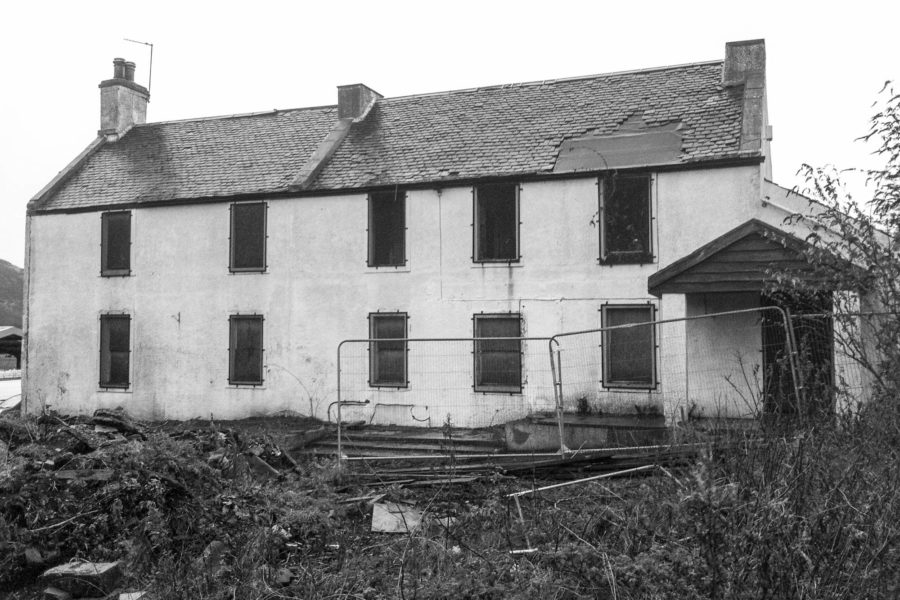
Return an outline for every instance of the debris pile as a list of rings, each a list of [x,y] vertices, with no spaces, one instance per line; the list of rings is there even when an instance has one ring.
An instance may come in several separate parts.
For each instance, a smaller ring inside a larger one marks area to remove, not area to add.
[[[197,557],[191,564],[213,578],[222,576],[246,539],[267,530],[275,569],[282,549],[301,535],[293,550],[310,543],[309,530],[294,526],[285,505],[265,502],[264,486],[305,475],[304,470],[282,447],[284,440],[267,434],[251,434],[212,422],[149,426],[134,420],[123,410],[98,410],[90,417],[64,417],[48,412],[35,419],[9,413],[0,418],[0,594],[40,581],[48,598],[114,597],[152,577],[153,566],[166,557]],[[321,427],[314,422],[305,427]]]

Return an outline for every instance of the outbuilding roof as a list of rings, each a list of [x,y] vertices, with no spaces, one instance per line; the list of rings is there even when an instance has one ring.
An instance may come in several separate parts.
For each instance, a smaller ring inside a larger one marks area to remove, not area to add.
[[[760,150],[741,149],[744,86],[722,86],[722,60],[646,70],[392,98],[379,98],[364,119],[353,123],[346,137],[303,192],[308,193],[401,185],[413,185],[494,177],[554,174],[561,148],[575,140],[614,135],[625,129],[663,130],[681,139],[670,162],[680,164],[759,156]],[[98,144],[63,178],[33,200],[31,211],[88,209],[94,207],[218,199],[258,194],[288,193],[292,181],[337,120],[337,105],[234,116],[136,125],[118,141]]]

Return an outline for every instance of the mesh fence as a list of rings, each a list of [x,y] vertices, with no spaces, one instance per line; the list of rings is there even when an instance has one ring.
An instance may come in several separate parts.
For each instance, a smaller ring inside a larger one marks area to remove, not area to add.
[[[876,369],[878,363],[874,332],[880,325],[879,321],[890,316],[878,313],[809,313],[790,315],[797,368],[797,382],[805,412],[854,411],[871,396],[873,380],[869,369]]]
[[[471,428],[491,427],[536,413],[555,410],[553,384],[547,347],[548,338],[479,338],[395,339],[342,341],[338,354],[341,422],[362,421],[368,424],[382,425]]]
[[[852,409],[867,399],[873,384],[865,366],[875,364],[872,330],[878,326],[878,314],[790,314],[774,306],[654,321],[652,309],[629,305],[604,314],[605,328],[561,334],[548,338],[476,338],[347,340],[339,346],[339,393],[337,422],[448,429],[487,428],[538,415],[543,425],[558,426],[545,443],[573,448],[572,441],[582,435],[575,430],[588,424],[627,428],[616,417],[650,417],[664,424],[696,418],[754,418],[764,415],[803,415]],[[630,444],[609,434],[604,443],[610,446]],[[507,448],[513,449],[507,433]]]
[[[776,308],[760,308],[669,320],[646,320],[647,312],[617,315],[618,319],[631,321],[594,330],[562,334],[553,337],[552,350],[558,354],[559,388],[564,411],[586,414],[653,414],[675,419],[698,417],[752,417],[775,405],[782,407],[797,403],[788,342],[785,313]]]

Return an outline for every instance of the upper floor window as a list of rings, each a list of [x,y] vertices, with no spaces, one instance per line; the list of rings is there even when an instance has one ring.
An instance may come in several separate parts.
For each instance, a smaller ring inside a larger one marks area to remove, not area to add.
[[[230,333],[229,356],[229,383],[233,385],[261,385],[263,381],[263,317],[259,315],[233,315],[229,317]]]
[[[367,263],[369,267],[402,266],[406,265],[405,246],[406,229],[405,218],[405,193],[397,190],[383,192],[374,192],[369,194],[368,203],[368,258]]]
[[[100,366],[99,383],[102,388],[128,388],[130,384],[130,316],[123,314],[105,314],[100,316]]]
[[[519,260],[519,211],[518,184],[502,183],[500,184],[488,184],[477,186],[474,191],[474,251],[473,258],[475,262],[514,262]]]
[[[622,175],[606,177],[602,181],[600,196],[600,262],[612,264],[643,263],[652,261],[651,230],[651,176],[646,175]]]
[[[369,317],[369,338],[377,340],[390,340],[395,337],[399,341],[378,341],[369,343],[370,363],[369,382],[370,386],[403,387],[408,386],[407,363],[407,342],[403,340],[407,335],[407,321],[408,317],[406,313],[371,313]]]
[[[131,223],[131,211],[126,211],[102,212],[101,221],[101,276],[130,276]]]
[[[613,388],[627,388],[652,389],[656,387],[656,343],[654,317],[654,306],[647,304],[642,305],[606,305],[602,307],[601,322],[604,329],[602,339],[603,375],[602,379],[604,387]]]
[[[522,391],[522,352],[520,339],[493,339],[491,340],[476,340],[474,356],[475,366],[475,390],[481,392],[495,392],[518,393]],[[521,316],[517,313],[506,313],[504,314],[478,314],[474,316],[474,337],[479,338],[521,338]]]
[[[231,213],[230,234],[230,255],[229,268],[231,272],[250,272],[266,270],[266,248],[267,204],[263,202],[233,203],[230,208]]]

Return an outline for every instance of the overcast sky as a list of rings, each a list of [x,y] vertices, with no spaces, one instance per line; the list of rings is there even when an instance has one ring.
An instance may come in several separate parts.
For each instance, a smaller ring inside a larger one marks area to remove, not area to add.
[[[99,125],[99,82],[112,76],[112,58],[120,56],[137,63],[137,82],[148,85],[149,47],[123,41],[123,37],[154,43],[149,122],[309,106],[336,104],[337,85],[362,82],[388,97],[505,83],[547,79],[722,59],[726,41],[766,38],[769,114],[774,130],[774,179],[789,188],[800,183],[795,174],[800,165],[876,166],[864,145],[853,140],[865,132],[876,96],[886,80],[900,81],[896,35],[900,3],[859,1],[838,3],[760,2],[493,2],[488,0],[439,2],[269,2],[87,2],[17,2],[4,8],[0,55],[3,88],[0,97],[0,257],[21,266],[24,260],[25,203],[94,138]]]

